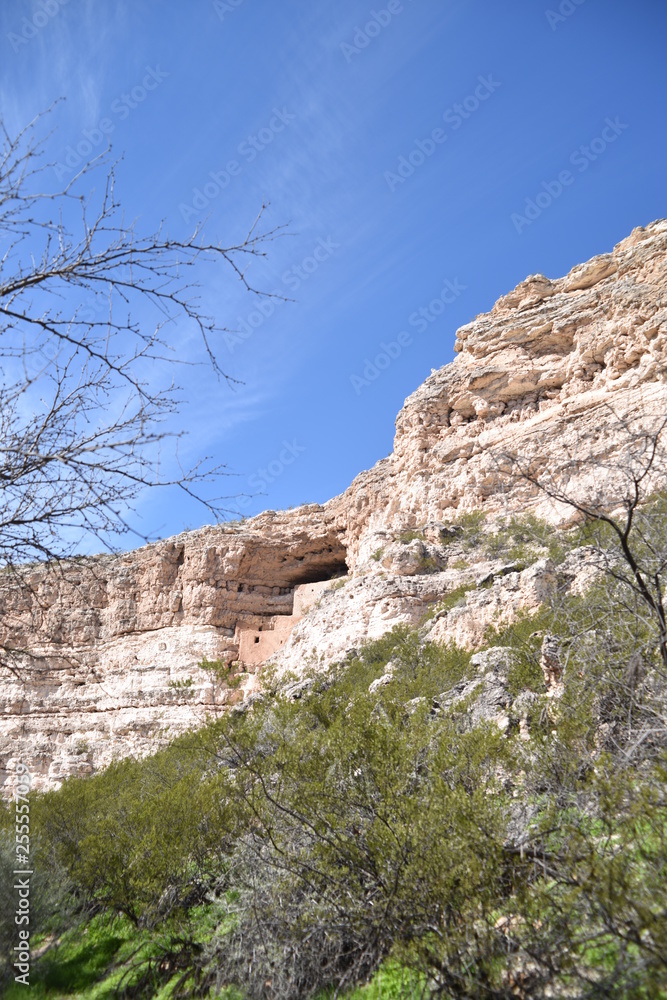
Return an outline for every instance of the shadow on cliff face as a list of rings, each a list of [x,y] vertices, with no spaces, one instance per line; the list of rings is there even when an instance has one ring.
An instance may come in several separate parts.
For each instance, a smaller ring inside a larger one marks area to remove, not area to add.
[[[304,526],[297,525],[296,529],[286,531],[271,539],[250,536],[245,541],[244,552],[238,568],[238,578],[249,583],[264,583],[270,579],[270,586],[291,589],[298,585],[323,581],[347,574],[349,570],[347,549],[338,533],[333,530],[318,530],[318,525],[313,525],[314,530],[304,530]]]
[[[309,583],[313,583],[331,580],[340,577],[346,576],[348,572],[348,567],[346,562],[340,558],[334,559],[333,558],[329,561],[319,561],[316,565],[308,566],[304,566],[302,570],[296,572],[290,582],[290,586],[297,586]]]

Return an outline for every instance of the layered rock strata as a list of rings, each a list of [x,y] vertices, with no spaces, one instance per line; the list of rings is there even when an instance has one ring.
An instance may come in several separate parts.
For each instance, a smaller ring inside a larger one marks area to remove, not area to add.
[[[431,638],[478,646],[486,624],[537,606],[552,585],[553,569],[544,557],[525,569],[461,554],[448,536],[448,525],[460,512],[479,509],[491,515],[531,508],[555,522],[570,513],[549,503],[523,480],[504,477],[497,453],[508,450],[524,457],[535,474],[552,470],[585,447],[592,464],[573,489],[586,489],[589,469],[610,469],[622,445],[617,416],[651,418],[667,412],[667,221],[635,230],[610,253],[594,258],[558,280],[533,275],[456,333],[457,360],[433,373],[406,401],[397,419],[393,454],[356,478],[347,491],[324,505],[308,505],[286,512],[266,512],[246,522],[201,529],[121,556],[74,561],[56,569],[37,568],[0,580],[0,643],[15,653],[4,660],[0,701],[0,780],[8,793],[17,761],[28,763],[38,787],[55,787],[68,774],[89,773],[118,755],[142,754],[247,696],[257,687],[256,669],[268,660],[298,674],[306,665],[326,665],[401,621],[419,623],[432,605],[461,588],[469,590],[462,605],[434,618]],[[573,587],[590,571],[583,556],[572,574]]]

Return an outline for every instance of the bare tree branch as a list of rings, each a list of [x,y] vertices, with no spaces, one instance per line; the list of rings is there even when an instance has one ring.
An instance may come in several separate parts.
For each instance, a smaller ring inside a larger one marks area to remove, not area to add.
[[[601,456],[589,434],[579,433],[552,469],[542,469],[535,461],[516,453],[502,452],[495,455],[495,461],[502,475],[512,481],[520,480],[557,503],[573,509],[586,523],[596,525],[606,531],[606,536],[596,540],[596,547],[607,574],[636,594],[647,610],[658,631],[660,658],[667,669],[667,619],[664,601],[664,576],[667,565],[667,551],[664,544],[664,532],[655,529],[666,514],[664,490],[667,480],[667,416],[644,412],[628,418],[607,405],[609,433],[616,439],[609,457]]]
[[[243,238],[228,245],[207,239],[199,226],[187,238],[171,237],[164,224],[144,236],[136,223],[126,221],[116,190],[116,162],[107,167],[106,156],[93,158],[69,183],[51,191],[45,152],[49,137],[40,138],[44,116],[39,116],[17,135],[11,135],[0,119],[0,483],[3,501],[0,511],[0,566],[38,559],[59,559],[71,554],[84,536],[111,547],[113,537],[131,530],[128,515],[142,490],[150,486],[173,486],[203,503],[213,519],[229,512],[229,498],[210,499],[203,487],[228,473],[204,457],[186,469],[179,464],[177,446],[182,433],[172,427],[182,399],[168,373],[172,366],[194,363],[179,356],[177,343],[195,331],[208,364],[227,382],[236,381],[220,369],[216,356],[216,338],[226,327],[205,312],[200,298],[203,268],[222,269],[252,294],[262,294],[249,279],[248,264],[266,255],[266,247],[282,229],[264,227],[264,205]],[[93,186],[101,172],[105,178],[100,190]]]

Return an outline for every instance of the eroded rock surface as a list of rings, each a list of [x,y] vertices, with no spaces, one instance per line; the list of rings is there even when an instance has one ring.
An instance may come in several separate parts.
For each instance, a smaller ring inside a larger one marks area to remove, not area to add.
[[[457,360],[432,374],[406,401],[397,419],[393,454],[357,477],[346,492],[324,505],[309,505],[285,512],[266,512],[249,521],[202,529],[117,557],[74,561],[56,570],[34,569],[21,582],[5,574],[0,583],[0,643],[16,652],[1,669],[0,722],[0,782],[8,782],[19,760],[29,764],[38,787],[54,787],[68,774],[90,773],[118,755],[142,754],[257,691],[256,671],[266,651],[280,672],[298,673],[311,664],[326,665],[401,622],[421,623],[431,639],[478,646],[488,625],[537,608],[555,583],[554,568],[542,552],[526,567],[459,551],[450,524],[460,512],[478,509],[492,515],[530,509],[555,522],[569,516],[522,482],[503,479],[497,457],[500,449],[524,455],[536,472],[553,469],[584,444],[593,456],[610,464],[622,444],[610,416],[667,413],[667,222],[661,221],[634,232],[612,251],[577,267],[558,281],[533,275],[457,333]],[[581,589],[596,572],[585,549],[568,562],[569,586]],[[463,589],[460,599],[422,624],[430,607]],[[320,586],[304,606],[298,588],[315,583]],[[500,680],[488,679],[496,694],[500,699]]]

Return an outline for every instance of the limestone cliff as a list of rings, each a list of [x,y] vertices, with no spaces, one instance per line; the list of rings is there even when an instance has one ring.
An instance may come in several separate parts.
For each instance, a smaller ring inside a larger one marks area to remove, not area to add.
[[[501,481],[494,455],[500,446],[529,457],[535,469],[551,467],[585,435],[594,453],[611,458],[618,443],[608,426],[610,413],[667,412],[667,221],[636,230],[608,254],[592,259],[556,281],[533,275],[457,333],[457,360],[432,374],[407,400],[397,419],[393,454],[356,478],[347,491],[324,505],[308,505],[286,512],[266,512],[249,521],[201,529],[121,556],[72,561],[56,570],[33,569],[20,580],[5,574],[0,584],[0,642],[18,652],[1,671],[0,782],[6,781],[20,759],[31,767],[37,786],[54,787],[68,774],[91,772],[120,754],[143,753],[250,694],[256,686],[256,667],[270,659],[282,671],[331,662],[367,637],[376,637],[400,621],[418,622],[429,606],[454,590],[485,580],[489,585],[430,626],[433,637],[476,645],[488,620],[539,604],[550,585],[554,572],[544,557],[525,569],[482,558],[464,561],[456,545],[448,544],[447,525],[459,511],[479,508],[491,514],[536,505],[541,515],[555,520],[561,515],[517,483]],[[588,571],[585,553],[573,561],[570,573],[573,587]],[[231,664],[239,686],[226,682],[226,666]],[[215,668],[198,666],[204,659],[217,663]]]

